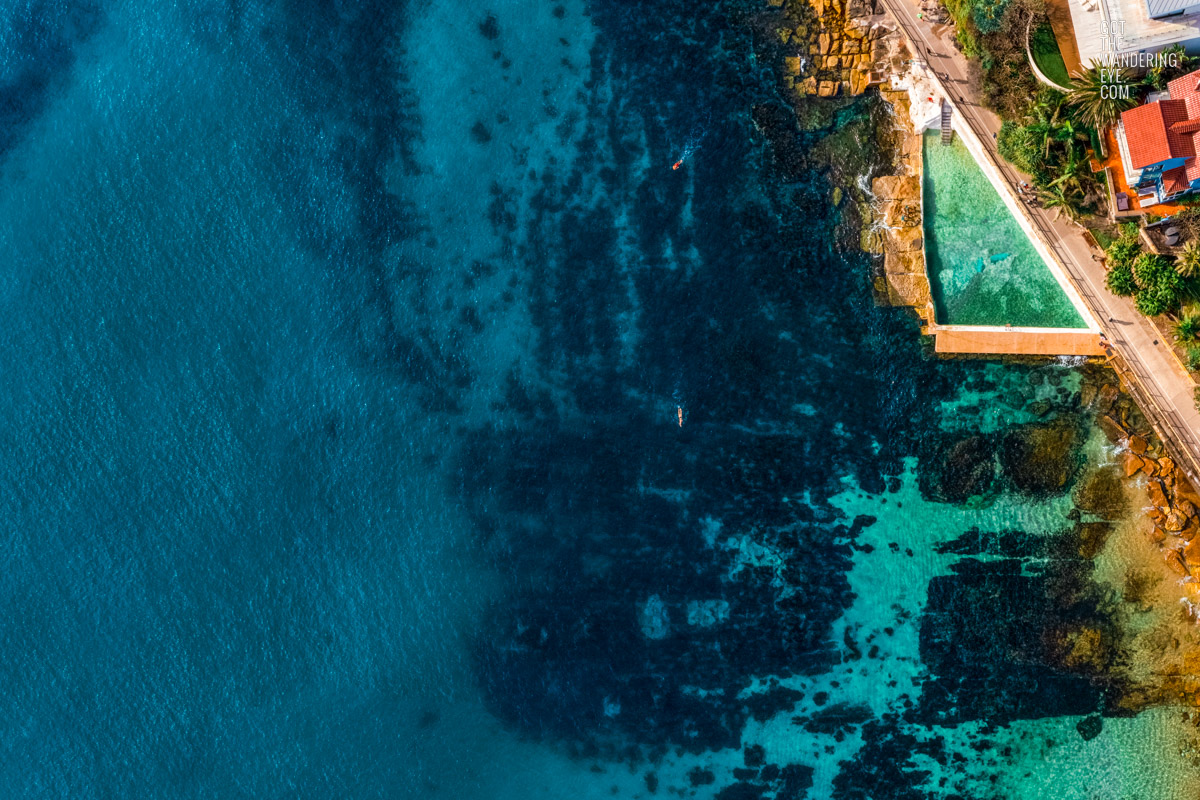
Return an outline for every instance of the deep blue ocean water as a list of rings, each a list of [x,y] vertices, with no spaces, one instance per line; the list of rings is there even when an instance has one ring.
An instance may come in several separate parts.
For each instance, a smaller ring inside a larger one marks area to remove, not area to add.
[[[807,107],[803,129],[775,84],[766,4],[518,0],[397,2],[9,2],[0,15],[0,794],[12,797],[335,797],[458,798],[1022,796],[1171,796],[1144,791],[1162,743],[1127,719],[1085,744],[1074,725],[1105,705],[1095,680],[1041,659],[1013,665],[1013,648],[1040,652],[1036,632],[1069,618],[1105,621],[1077,559],[1046,559],[1047,544],[1071,530],[1069,488],[1018,477],[1007,429],[1050,417],[1069,427],[1081,470],[1108,457],[1079,407],[1073,366],[991,367],[926,359],[909,316],[871,305],[869,263],[829,189],[882,168],[874,133],[884,114],[875,100]]]

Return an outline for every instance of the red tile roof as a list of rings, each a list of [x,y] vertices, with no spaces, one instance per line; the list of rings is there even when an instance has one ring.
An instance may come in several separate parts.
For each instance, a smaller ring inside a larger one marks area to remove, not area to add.
[[[1173,158],[1167,134],[1167,127],[1163,106],[1173,102],[1169,100],[1145,104],[1124,112],[1121,116],[1124,127],[1130,155],[1131,165],[1135,170]],[[1183,101],[1175,101],[1183,110],[1183,117],[1186,118],[1186,108]]]
[[[1168,130],[1172,133],[1179,134],[1188,134],[1200,131],[1200,119],[1188,119],[1171,124]]]
[[[1190,181],[1187,176],[1185,167],[1181,166],[1163,172],[1162,176],[1163,190],[1164,196],[1168,197],[1188,188]]]
[[[1183,166],[1163,172],[1162,179],[1164,194],[1171,195],[1184,190],[1200,177],[1200,158],[1196,157],[1200,150],[1200,69],[1172,81],[1168,85],[1169,99],[1148,103],[1125,112],[1121,116],[1128,145],[1131,167],[1136,170],[1171,159],[1180,158],[1185,159]]]

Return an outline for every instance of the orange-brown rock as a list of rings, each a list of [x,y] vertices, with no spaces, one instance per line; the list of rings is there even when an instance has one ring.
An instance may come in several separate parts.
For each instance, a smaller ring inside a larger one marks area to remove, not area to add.
[[[1162,526],[1165,522],[1167,517],[1167,513],[1158,508],[1154,508],[1147,512],[1147,516],[1158,526]]]
[[[1129,437],[1129,448],[1133,453],[1140,454],[1145,453],[1147,447],[1147,443],[1145,439],[1137,434],[1134,434]]]
[[[1197,537],[1197,534],[1200,533],[1200,520],[1194,517],[1190,517],[1187,521],[1184,528],[1180,533],[1181,538],[1189,541]]]
[[[1180,532],[1185,528],[1187,520],[1184,516],[1175,511],[1171,511],[1166,517],[1163,523],[1163,527],[1166,531],[1173,532]]]
[[[1196,538],[1188,542],[1184,548],[1183,553],[1186,563],[1190,565],[1200,565],[1200,538]]]
[[[1160,508],[1169,508],[1169,502],[1167,499],[1163,485],[1159,480],[1150,480],[1147,485],[1147,495],[1151,504]]]
[[[1184,576],[1190,575],[1190,572],[1182,554],[1175,550],[1166,550],[1164,553],[1164,559],[1169,569],[1179,575]]]
[[[1123,455],[1124,475],[1129,478],[1146,467],[1145,463],[1141,457],[1133,453],[1128,452]]]
[[[1148,537],[1152,543],[1159,544],[1166,540],[1166,534],[1160,527],[1156,526],[1148,533]]]
[[[1173,459],[1167,456],[1158,459],[1160,475],[1170,475],[1174,474],[1176,468]]]

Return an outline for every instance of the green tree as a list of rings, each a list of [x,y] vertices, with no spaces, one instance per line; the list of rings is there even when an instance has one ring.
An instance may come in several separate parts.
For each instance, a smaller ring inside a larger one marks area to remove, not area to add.
[[[1053,186],[1038,191],[1038,197],[1046,208],[1054,208],[1060,216],[1065,213],[1071,219],[1078,219],[1080,213],[1073,199],[1066,192],[1062,186]]]
[[[1132,84],[1131,74],[1123,68],[1104,69],[1094,60],[1090,65],[1072,81],[1072,90],[1066,99],[1077,111],[1080,121],[1100,131],[1116,122],[1122,112],[1137,106],[1137,100],[1130,91],[1129,97],[1121,97],[1124,89]]]
[[[1143,253],[1134,260],[1131,269],[1134,280],[1138,287],[1135,303],[1139,311],[1147,316],[1156,316],[1170,310],[1178,305],[1182,297],[1184,288],[1183,280],[1164,258],[1155,254]]]
[[[1189,278],[1195,276],[1200,270],[1200,240],[1191,239],[1184,245],[1175,262],[1175,269],[1182,277]]]
[[[974,0],[972,12],[972,19],[980,32],[985,34],[994,33],[1000,30],[1005,12],[1008,7],[1010,0]]]
[[[1200,314],[1194,311],[1185,315],[1175,324],[1173,333],[1176,341],[1182,343],[1190,343],[1195,341],[1200,332]]]
[[[1129,261],[1111,264],[1106,276],[1106,287],[1114,294],[1120,296],[1133,296],[1139,289],[1133,277]]]
[[[1106,252],[1108,271],[1106,278],[1106,286],[1114,294],[1121,296],[1133,296],[1139,289],[1132,272],[1132,265],[1134,260],[1141,252],[1136,225],[1121,225],[1119,238],[1110,245]]]
[[[1021,126],[1009,120],[1004,120],[997,136],[997,144],[1000,155],[1023,172],[1033,174],[1042,170],[1044,158],[1042,143],[1038,130],[1031,126]]]
[[[1050,183],[1050,187],[1062,187],[1064,193],[1069,196],[1073,194],[1081,197],[1086,194],[1085,182],[1092,180],[1087,160],[1072,143],[1068,146],[1067,159],[1055,168],[1059,175]]]

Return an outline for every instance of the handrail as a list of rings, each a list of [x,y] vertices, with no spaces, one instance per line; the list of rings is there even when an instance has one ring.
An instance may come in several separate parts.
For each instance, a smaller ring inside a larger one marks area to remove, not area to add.
[[[1128,343],[1114,333],[1111,342],[1125,369],[1115,360],[1110,360],[1116,371],[1179,468],[1183,470],[1194,487],[1200,489],[1200,445],[1176,412],[1167,410],[1170,406],[1147,373],[1146,369]],[[1043,215],[1019,203],[1024,216],[1035,228],[1075,288],[1093,310],[1100,307],[1099,301],[1087,282],[1080,275],[1062,245],[1061,238],[1051,230]],[[966,112],[965,101],[957,116],[966,123],[980,143],[989,160],[1011,187],[1022,183],[1011,166],[996,153],[970,113]],[[928,49],[893,6],[894,0],[879,0],[895,21],[914,50],[914,55],[931,65]],[[929,66],[929,75],[953,106],[952,94],[942,82],[941,77]],[[1103,318],[1097,322],[1103,327]]]

